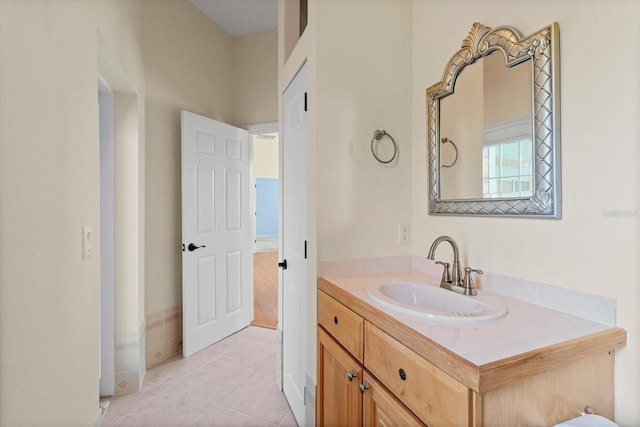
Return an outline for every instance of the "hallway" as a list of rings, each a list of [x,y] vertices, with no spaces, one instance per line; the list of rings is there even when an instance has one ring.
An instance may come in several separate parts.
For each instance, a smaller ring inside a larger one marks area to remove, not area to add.
[[[278,304],[278,251],[270,251],[268,252],[258,252],[254,253],[254,319],[251,323],[252,325],[272,329],[276,329],[277,324]]]
[[[170,427],[239,426],[290,427],[297,426],[283,393],[277,389],[275,380],[277,343],[276,331],[269,329],[250,326],[186,359],[178,356],[148,371],[141,391],[112,399],[103,421],[103,427],[165,426]]]

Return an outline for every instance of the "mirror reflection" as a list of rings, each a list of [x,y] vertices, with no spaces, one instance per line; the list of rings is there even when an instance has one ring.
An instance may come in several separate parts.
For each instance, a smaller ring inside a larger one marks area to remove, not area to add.
[[[528,60],[512,67],[506,67],[503,53],[495,51],[490,55],[480,58],[473,64],[466,66],[457,77],[453,94],[440,99],[440,130],[439,140],[453,143],[440,143],[440,196],[443,200],[520,198],[532,196],[534,190],[532,103],[532,61]]]

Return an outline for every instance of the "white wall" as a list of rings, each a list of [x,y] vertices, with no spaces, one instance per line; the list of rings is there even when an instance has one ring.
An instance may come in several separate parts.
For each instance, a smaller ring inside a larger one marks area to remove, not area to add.
[[[146,181],[147,224],[146,235],[146,314],[152,314],[182,303],[181,290],[181,251],[180,117],[179,112],[183,109],[234,125],[242,125],[277,121],[277,32],[272,30],[234,39],[187,1],[157,0],[152,2],[142,2],[144,10],[144,60],[146,80]]]
[[[147,134],[146,155],[147,189],[146,272],[147,278],[146,313],[151,314],[181,304],[181,199],[180,110],[186,110],[228,123],[232,122],[232,38],[188,2],[167,0],[160,0],[151,2],[142,2],[144,11],[144,60],[146,80],[146,124]]]
[[[114,198],[114,255],[115,275],[114,279],[115,309],[115,335],[137,335],[144,316],[144,307],[143,303],[144,293],[140,294],[139,283],[145,283],[139,279],[139,269],[143,264],[138,260],[139,244],[138,238],[139,228],[139,189],[130,183],[138,181],[138,165],[139,161],[138,144],[138,96],[126,93],[116,93],[114,99],[115,123],[114,154],[115,185]]]
[[[279,137],[277,132],[273,134],[269,134],[276,138],[272,140],[266,140],[260,139],[254,134],[252,144],[253,146],[253,173],[255,177],[262,177],[279,178]]]
[[[285,59],[285,0],[281,0],[279,44],[279,90],[282,94],[301,66],[307,63],[309,100],[308,133],[308,219],[309,223],[308,302],[308,376],[315,382],[316,279],[320,260],[411,253],[411,246],[401,246],[398,241],[398,222],[409,222],[411,206],[410,66],[411,62],[410,37],[411,4],[407,2],[392,3],[385,1],[365,2],[354,0],[336,2],[310,1],[307,29],[289,55]],[[398,159],[388,165],[379,164],[370,153],[370,142],[375,129],[385,129],[396,139],[399,148]],[[376,27],[370,22],[386,22]]]
[[[411,3],[403,2],[346,0],[342,1],[317,1],[316,21],[317,67],[315,113],[317,121],[317,187],[315,195],[317,206],[318,260],[410,254],[411,246],[400,246],[398,239],[398,223],[411,220],[411,150],[412,142],[410,129],[411,107],[411,32],[410,25]],[[376,129],[384,129],[394,137],[399,147],[398,159],[387,165],[379,164],[371,154],[370,143]]]
[[[261,123],[276,122],[278,118],[278,75],[277,29],[273,29],[233,39],[233,104],[233,125],[242,126]]]
[[[55,426],[92,426],[98,413],[98,281],[99,235],[95,235],[93,258],[82,261],[81,225],[91,225],[94,231],[99,230],[99,160],[97,86],[99,33],[128,75],[133,91],[140,97],[144,97],[144,81],[140,50],[141,17],[139,4],[134,2],[20,1],[5,0],[0,2],[0,180],[0,337],[0,425]],[[144,139],[144,127],[138,129],[137,142]],[[139,105],[138,114],[145,109]]]
[[[636,1],[584,1],[577,7],[574,1],[484,1],[470,2],[432,1],[413,1],[413,249],[416,254],[425,254],[431,242],[439,235],[450,234],[461,247],[463,264],[503,274],[617,299],[618,325],[628,330],[628,345],[616,354],[616,415],[619,425],[640,425],[637,398],[640,393],[640,342],[640,288],[637,284],[640,280],[640,170],[638,163],[640,156],[640,97],[640,55],[640,3]],[[554,21],[559,22],[561,51],[562,220],[557,220],[428,216],[425,181],[427,176],[424,90],[440,78],[445,64],[457,49],[475,20],[491,27],[510,24],[527,35]],[[627,216],[607,217],[607,211],[631,211]]]
[[[98,72],[109,74],[115,91],[128,93],[120,97],[122,138],[116,141],[116,186],[125,184],[127,191],[116,192],[116,232],[121,231],[119,260],[116,264],[116,304],[125,307],[116,317],[116,333],[138,333],[145,311],[145,276],[148,271],[147,312],[170,307],[180,302],[179,110],[184,108],[232,123],[232,40],[186,1],[41,1],[1,0],[0,9],[0,254],[0,425],[92,425],[98,413],[98,350],[99,164],[97,88]],[[91,225],[95,233],[93,258],[82,261],[81,225]],[[145,259],[145,246],[154,249]],[[151,204],[146,218],[145,201]],[[153,235],[145,241],[145,230]],[[145,163],[150,167],[145,177]]]
[[[316,382],[316,280],[319,274],[319,262],[323,260],[411,253],[411,247],[398,244],[398,222],[409,222],[411,209],[411,95],[411,28],[411,6],[409,2],[368,1],[348,0],[339,2],[315,0],[309,2],[307,28],[294,47],[287,39],[294,36],[289,30],[297,25],[297,9],[289,7],[294,3],[279,0],[278,62],[279,92],[281,96],[302,65],[306,63],[308,76],[308,222],[309,256],[307,268],[308,288],[308,377]],[[370,153],[370,142],[375,129],[385,129],[396,139],[399,149],[398,159],[388,165],[379,164]]]

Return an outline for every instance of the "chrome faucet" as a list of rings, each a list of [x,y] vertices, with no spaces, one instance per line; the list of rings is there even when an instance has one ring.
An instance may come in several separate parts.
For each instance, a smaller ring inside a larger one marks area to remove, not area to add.
[[[471,277],[471,273],[483,274],[482,270],[465,268],[465,278],[462,277],[458,246],[452,238],[448,236],[439,236],[432,244],[427,255],[427,259],[434,260],[435,256],[435,251],[439,244],[446,241],[452,246],[454,258],[451,273],[449,269],[450,264],[442,261],[436,261],[436,264],[443,265],[444,268],[441,280],[440,287],[451,290],[457,291],[466,295],[478,295]]]
[[[438,245],[444,241],[448,242],[452,246],[454,254],[452,275],[449,272],[449,263],[438,261],[436,263],[444,266],[444,269],[440,286],[443,288],[450,289],[452,285],[458,286],[462,286],[461,270],[458,247],[454,240],[448,236],[439,236],[432,244],[427,255],[427,259],[434,260],[435,255],[435,251]]]

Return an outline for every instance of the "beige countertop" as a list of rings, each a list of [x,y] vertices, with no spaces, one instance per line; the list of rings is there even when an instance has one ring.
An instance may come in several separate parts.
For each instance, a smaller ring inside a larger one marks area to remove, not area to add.
[[[615,350],[626,344],[626,332],[622,329],[598,323],[486,291],[480,291],[475,298],[487,302],[497,302],[507,305],[508,313],[502,318],[485,322],[469,323],[454,323],[429,320],[407,315],[379,305],[369,298],[366,291],[367,286],[401,281],[408,281],[437,286],[441,279],[412,269],[408,271],[340,277],[326,277],[318,280],[318,287],[428,360],[472,389],[482,392],[496,388],[517,378],[535,374],[586,356]]]

